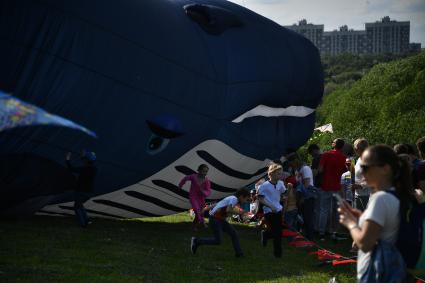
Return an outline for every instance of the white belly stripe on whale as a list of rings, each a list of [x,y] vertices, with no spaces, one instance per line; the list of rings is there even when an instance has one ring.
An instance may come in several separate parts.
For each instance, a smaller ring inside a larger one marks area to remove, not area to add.
[[[153,175],[137,183],[113,192],[102,195],[95,196],[84,204],[90,216],[103,217],[136,218],[148,216],[157,216],[174,214],[180,211],[189,209],[191,206],[186,196],[190,186],[189,181],[183,188],[185,197],[176,193],[182,193],[175,188],[180,180],[185,176],[175,168],[184,166],[195,172],[199,164],[206,163],[210,168],[208,177],[212,183],[230,188],[238,189],[254,182],[266,173],[254,174],[260,172],[265,172],[258,170],[266,167],[270,160],[257,160],[243,155],[233,149],[222,142],[217,140],[207,140],[193,148],[171,164]],[[250,173],[240,173],[248,176],[243,179],[231,176],[219,170],[201,158],[199,152],[206,152],[222,163],[236,171],[243,172],[252,172]],[[39,213],[60,214],[73,214],[72,208],[73,202],[45,206]],[[212,189],[211,195],[207,199],[219,199],[231,194],[228,192],[223,192]],[[147,200],[136,197],[139,196],[146,196]],[[172,191],[166,186],[173,186]],[[243,167],[243,171],[239,170]]]

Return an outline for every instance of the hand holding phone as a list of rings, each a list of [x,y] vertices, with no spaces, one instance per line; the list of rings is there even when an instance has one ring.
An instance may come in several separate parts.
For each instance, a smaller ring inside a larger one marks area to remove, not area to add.
[[[344,200],[339,194],[335,193],[334,192],[333,197],[334,197],[336,198],[338,206],[342,206],[344,202]]]

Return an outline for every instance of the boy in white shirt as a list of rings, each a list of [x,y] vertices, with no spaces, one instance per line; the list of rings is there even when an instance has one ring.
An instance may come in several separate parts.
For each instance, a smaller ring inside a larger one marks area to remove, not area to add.
[[[263,230],[261,233],[261,242],[263,246],[266,246],[268,238],[274,238],[274,256],[279,259],[282,255],[281,239],[282,227],[282,206],[280,203],[282,195],[286,190],[284,183],[281,180],[283,174],[283,170],[281,165],[273,163],[269,166],[268,171],[269,181],[264,182],[259,189],[258,196],[259,202],[263,204],[264,208],[265,217],[270,226],[270,230]]]

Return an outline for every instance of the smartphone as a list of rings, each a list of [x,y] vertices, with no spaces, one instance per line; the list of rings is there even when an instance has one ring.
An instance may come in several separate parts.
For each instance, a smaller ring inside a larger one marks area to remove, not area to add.
[[[335,193],[334,192],[333,197],[334,197],[336,198],[338,206],[341,206],[342,205],[344,200],[343,199],[339,194]]]

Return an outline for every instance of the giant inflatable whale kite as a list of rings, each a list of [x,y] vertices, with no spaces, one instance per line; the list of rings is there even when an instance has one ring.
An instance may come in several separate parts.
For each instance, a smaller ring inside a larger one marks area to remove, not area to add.
[[[220,199],[264,176],[268,160],[278,158],[287,151],[303,145],[310,136],[314,127],[315,111],[323,94],[323,78],[318,50],[305,38],[241,6],[223,0],[63,0],[0,0],[0,90],[92,130],[98,135],[97,140],[77,130],[47,125],[15,128],[0,132],[0,213],[27,213],[72,214],[72,198],[69,192],[75,184],[75,177],[64,167],[64,156],[67,151],[78,152],[84,148],[96,151],[98,171],[94,196],[86,205],[89,213],[93,216],[124,218],[167,215],[189,209],[188,188],[179,189],[176,185],[183,176],[194,172],[199,164],[204,163],[210,167],[209,177],[212,182],[211,200]]]

